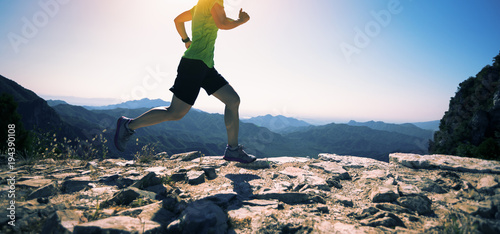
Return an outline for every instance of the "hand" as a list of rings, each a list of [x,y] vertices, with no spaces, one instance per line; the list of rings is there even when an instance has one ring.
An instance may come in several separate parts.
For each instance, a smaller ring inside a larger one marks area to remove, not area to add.
[[[189,48],[192,42],[193,41],[189,41],[189,42],[184,43],[187,50]]]
[[[250,18],[250,17],[247,13],[242,10],[242,7],[239,12],[239,21],[243,22],[241,23],[246,23]]]

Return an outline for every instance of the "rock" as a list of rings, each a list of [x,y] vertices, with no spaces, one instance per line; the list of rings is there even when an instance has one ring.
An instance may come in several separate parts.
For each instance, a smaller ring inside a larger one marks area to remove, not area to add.
[[[361,214],[355,215],[356,220],[357,219],[362,220],[360,223],[367,226],[377,227],[380,226],[393,228],[397,226],[404,227],[405,227],[405,225],[403,221],[396,215],[392,213],[384,211],[380,211],[380,210],[374,207],[370,207],[368,208],[363,210]]]
[[[327,162],[319,162],[321,163],[316,163],[309,165],[313,168],[316,168],[321,169],[330,174],[332,174],[332,178],[337,178],[341,180],[350,180],[351,178],[347,171],[341,166],[335,163]]]
[[[118,166],[125,167],[130,166],[135,164],[135,161],[131,160],[123,162],[120,162],[122,161],[116,162],[114,163]]]
[[[341,195],[336,194],[336,195],[333,196],[333,199],[337,202],[342,204],[343,206],[348,207],[353,207],[354,204],[353,203],[352,199],[346,197]]]
[[[142,220],[138,218],[134,218],[126,216],[114,216],[116,217],[111,217],[86,223],[75,225],[73,234],[104,233],[161,233],[161,225],[156,222],[148,220]]]
[[[42,230],[42,233],[73,233],[74,229],[74,226],[78,225],[81,221],[81,215],[76,212],[77,211],[71,210],[57,210],[51,217],[47,219]]]
[[[480,192],[491,194],[493,194],[495,189],[500,186],[499,185],[499,184],[496,180],[495,182],[495,177],[494,177],[490,175],[484,176],[486,177],[481,178],[476,187],[476,189]]]
[[[401,183],[399,183],[397,188],[400,196],[404,196],[417,195],[422,193],[422,192],[417,186],[409,184]]]
[[[52,182],[30,193],[26,199],[28,200],[40,198],[49,197],[55,195],[59,191],[57,190],[55,182]]]
[[[175,154],[171,156],[171,159],[179,159],[181,161],[189,161],[202,157],[202,153],[199,151],[194,151],[190,152],[178,154]]]
[[[205,182],[205,173],[202,171],[188,171],[187,174],[187,179],[189,184],[193,185],[197,185]]]
[[[414,212],[408,209],[401,206],[390,203],[380,203],[375,205],[375,207],[381,210],[387,211],[393,213],[398,213],[396,214],[404,213],[413,214]]]
[[[389,164],[388,163],[377,160],[371,158],[361,157],[350,156],[331,154],[319,154],[318,157],[320,160],[327,161],[335,162],[344,167],[357,168],[367,168],[372,167],[382,169],[388,168]]]
[[[474,158],[460,157],[456,156],[442,155],[420,155],[412,154],[394,153],[389,155],[389,161],[391,162],[398,163],[405,166],[416,169],[434,169],[436,168],[444,170],[478,173],[485,173],[500,174],[500,162],[496,161],[491,161]]]
[[[271,167],[271,165],[270,161],[263,159],[257,159],[256,161],[249,163],[236,163],[235,166],[243,168],[256,170],[261,169],[267,169]]]
[[[66,180],[62,183],[62,192],[67,193],[72,193],[83,190],[83,189],[90,188],[89,184],[96,182],[89,177],[91,176],[83,176],[81,177],[77,177]]]
[[[177,233],[185,233],[189,234],[194,233],[228,233],[228,217],[220,207],[211,202],[207,201],[198,201],[190,204],[188,206],[181,214],[179,218],[177,223],[171,226],[170,224],[167,230],[168,232],[169,230],[181,231]]]
[[[330,191],[330,188],[328,184],[324,179],[317,176],[309,175],[299,176],[299,183],[304,183],[308,185],[309,185],[309,187],[317,188],[326,191]],[[285,187],[288,188],[288,189],[292,187],[290,183],[290,185]]]
[[[277,164],[281,164],[293,162],[300,162],[304,163],[309,161],[310,160],[309,158],[299,157],[272,157],[267,159],[268,161],[273,162]]]
[[[150,167],[145,170],[147,172],[153,172],[157,175],[164,175],[166,170],[166,168],[162,166],[159,166],[155,167]]]
[[[391,202],[396,201],[399,197],[399,195],[395,188],[393,188],[381,186],[382,187],[379,187],[373,188],[370,198],[373,202],[377,203],[382,202]]]
[[[368,171],[363,171],[361,178],[362,179],[376,179],[383,180],[387,178],[387,171],[383,170],[366,170]]]
[[[157,177],[155,172],[150,172],[144,176],[138,181],[137,181],[130,186],[133,187],[141,189],[144,189],[148,187],[154,186],[160,184],[161,184],[161,180]]]
[[[217,178],[217,176],[216,172],[215,167],[202,167],[203,172],[204,170],[205,175],[208,180],[212,180]]]
[[[157,202],[147,205],[135,208],[125,210],[116,214],[119,216],[128,216],[140,218],[142,220],[148,220],[156,222],[166,228],[169,224],[172,221],[176,218],[175,214],[168,210],[163,208],[163,201]]]
[[[16,181],[16,186],[22,187],[33,188],[39,188],[45,186],[53,181],[50,179],[30,179],[28,180],[21,181]]]
[[[405,227],[404,222],[397,216],[391,213],[387,212],[379,212],[381,213],[365,221],[362,221],[361,223],[368,226],[376,227],[381,226],[393,228],[397,226],[404,227]]]
[[[484,218],[491,219],[489,218],[494,218],[494,217],[496,211],[496,207],[494,207],[492,202],[490,201],[484,201],[480,202],[472,201],[466,201],[454,205],[455,208],[461,211],[470,215],[478,215]]]
[[[287,167],[283,170],[278,172],[280,173],[287,176],[291,178],[296,178],[299,176],[309,175],[313,175],[313,173],[309,171],[300,168],[292,167]]]
[[[170,180],[174,181],[172,182],[186,181],[187,179],[187,172],[177,172],[179,173],[174,173],[170,175]]]
[[[399,197],[397,200],[398,204],[411,210],[416,212],[421,215],[425,215],[430,213],[432,212],[431,207],[432,203],[430,199],[427,196],[423,195],[411,195],[413,196],[409,196]]]
[[[277,209],[279,203],[278,200],[268,200],[252,199],[254,200],[243,201],[243,205],[256,206],[270,206]]]
[[[142,198],[145,197],[153,200],[156,199],[156,194],[152,192],[141,190],[137,188],[133,187],[129,187],[129,188],[123,190],[116,193],[112,198],[101,203],[101,206],[105,208],[106,207],[113,205],[128,205],[133,201],[138,198]]]
[[[337,188],[338,189],[342,189],[342,186],[338,178],[336,177],[331,177],[327,179],[326,182],[328,185],[328,186]]]
[[[274,191],[270,190],[272,191],[266,191],[259,194],[255,194],[253,198],[257,199],[276,200],[289,204],[298,204],[307,202],[310,200],[310,196],[306,193],[290,192],[280,192]]]
[[[417,185],[422,191],[434,193],[443,194],[449,192],[443,188],[443,187],[431,180],[427,179],[425,179],[425,180]]]

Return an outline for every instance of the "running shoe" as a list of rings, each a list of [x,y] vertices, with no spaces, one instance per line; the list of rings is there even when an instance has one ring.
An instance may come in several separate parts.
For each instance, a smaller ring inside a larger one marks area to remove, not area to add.
[[[117,126],[115,134],[114,141],[115,146],[118,150],[122,152],[126,150],[125,149],[126,144],[130,138],[135,132],[136,131],[130,130],[128,127],[128,123],[132,120],[128,118],[123,116],[119,118],[117,122]]]
[[[228,161],[234,161],[242,163],[250,163],[255,161],[256,159],[256,157],[252,155],[247,154],[243,149],[243,147],[242,145],[238,145],[237,149],[230,149],[232,148],[228,145],[226,148],[223,159],[227,160]]]

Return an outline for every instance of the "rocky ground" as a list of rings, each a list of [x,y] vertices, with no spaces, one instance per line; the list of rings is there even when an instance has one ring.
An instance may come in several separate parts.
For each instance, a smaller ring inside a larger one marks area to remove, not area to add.
[[[262,159],[247,165],[225,161],[220,157],[207,157],[195,152],[170,156],[160,153],[147,162],[142,162],[113,159],[90,161],[71,160],[55,161],[51,159],[39,161],[32,165],[17,166],[12,169],[5,167],[0,173],[2,181],[0,192],[0,232],[5,233],[363,233],[500,233],[500,162],[439,155],[427,155],[391,154],[389,163],[359,157],[322,154],[316,159],[286,157]]]

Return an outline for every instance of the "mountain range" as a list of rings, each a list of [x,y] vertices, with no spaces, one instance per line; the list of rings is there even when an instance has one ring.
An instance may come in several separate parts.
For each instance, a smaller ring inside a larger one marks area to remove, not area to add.
[[[119,104],[99,107],[86,107],[70,105],[63,101],[51,100],[47,102],[31,91],[4,77],[0,77],[0,92],[11,94],[19,105],[18,111],[23,117],[23,121],[32,131],[52,132],[56,131],[59,139],[66,137],[70,139],[77,137],[86,140],[90,140],[101,133],[106,138],[111,157],[132,158],[135,152],[140,152],[143,146],[149,144],[154,144],[158,152],[164,151],[170,154],[192,151],[200,151],[207,155],[219,155],[223,153],[226,143],[226,132],[223,115],[206,113],[202,111],[191,111],[180,121],[162,123],[151,127],[139,129],[129,144],[127,150],[123,153],[116,151],[112,143],[116,120],[122,115],[132,117],[138,116],[153,106],[165,106],[170,103],[158,99],[154,100],[146,99]],[[330,124],[319,126],[315,126],[299,120],[283,116],[275,116],[267,115],[244,120],[240,124],[240,143],[245,145],[248,152],[259,157],[288,156],[306,156],[315,157],[320,153],[332,153],[346,155],[356,155],[373,158],[387,162],[389,153],[397,152],[416,153],[423,154],[427,153],[427,145],[432,136],[432,131],[419,128],[411,124],[388,124],[381,122],[360,123],[352,121],[347,124]]]

